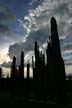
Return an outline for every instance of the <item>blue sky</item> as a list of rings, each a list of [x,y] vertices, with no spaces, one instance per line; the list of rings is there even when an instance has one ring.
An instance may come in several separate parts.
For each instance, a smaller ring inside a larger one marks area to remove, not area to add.
[[[26,55],[25,58],[31,58],[31,57],[33,54],[33,49],[34,41],[36,41],[37,40],[40,46],[40,50],[41,48],[44,52],[46,48],[46,41],[51,33],[50,32],[50,19],[53,15],[56,19],[58,24],[58,28],[60,41],[62,55],[64,59],[65,64],[69,66],[69,63],[71,67],[72,61],[72,0],[64,0],[66,1],[60,0],[0,0],[0,51],[1,49],[0,56],[0,64],[6,64],[10,62],[14,54],[17,58],[17,62],[19,63],[19,58],[21,50],[24,50]],[[70,67],[70,73],[72,69]],[[69,71],[69,68],[68,70],[65,71]]]

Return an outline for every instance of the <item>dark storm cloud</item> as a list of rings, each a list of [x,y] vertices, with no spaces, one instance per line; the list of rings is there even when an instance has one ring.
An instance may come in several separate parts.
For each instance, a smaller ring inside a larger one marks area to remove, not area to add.
[[[8,35],[10,31],[9,22],[10,24],[12,20],[13,21],[15,18],[15,17],[11,11],[8,7],[2,6],[0,4],[0,35],[1,37],[3,33],[4,36],[8,36]]]
[[[9,35],[10,31],[10,29],[7,25],[1,24],[0,25],[0,36],[4,35],[2,36],[4,36],[5,33],[5,36]]]
[[[1,6],[0,4],[0,21],[7,20],[11,20],[15,19],[15,17],[12,12],[8,7],[4,6]]]

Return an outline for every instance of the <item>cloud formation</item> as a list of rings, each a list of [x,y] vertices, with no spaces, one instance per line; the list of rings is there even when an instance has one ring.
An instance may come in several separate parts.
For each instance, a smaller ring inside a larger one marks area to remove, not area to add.
[[[20,60],[18,59],[20,54],[21,50],[24,50],[28,57],[28,52],[33,51],[33,46],[35,41],[37,40],[40,46],[41,46],[45,43],[48,38],[48,37],[51,33],[50,32],[50,19],[52,16],[56,17],[57,23],[58,23],[59,37],[61,41],[61,50],[64,52],[62,53],[63,57],[66,55],[65,61],[69,59],[66,59],[68,55],[67,56],[66,52],[68,49],[68,47],[71,51],[71,47],[70,40],[72,40],[72,39],[69,39],[69,41],[66,41],[68,37],[72,32],[72,0],[44,0],[44,1],[42,0],[42,3],[38,5],[39,6],[34,9],[32,9],[32,8],[28,10],[28,14],[24,16],[24,20],[18,19],[18,23],[19,21],[21,28],[22,26],[25,31],[26,29],[26,35],[25,33],[24,38],[22,42],[23,43],[17,43],[13,45],[12,44],[9,48],[9,55],[11,59],[14,54],[17,57],[18,61]],[[34,3],[33,1],[32,3]],[[66,45],[67,43],[67,47]],[[71,56],[70,54],[69,56]],[[71,55],[71,52],[70,53]]]
[[[0,25],[0,36],[5,35],[5,36],[9,35],[10,31],[10,29],[7,25],[1,24]]]
[[[0,4],[0,21],[7,20],[11,20],[15,19],[15,17],[9,8],[5,6],[1,6]]]
[[[2,6],[0,4],[0,35],[2,35],[2,34],[6,36],[8,36],[9,31],[10,33],[9,21],[13,21],[15,18],[15,17],[11,11],[8,7]]]
[[[24,17],[24,21],[27,23],[22,23],[23,27],[27,27],[25,28],[28,29],[30,32],[34,30],[40,29],[42,27],[47,26],[47,23],[49,27],[50,26],[49,21],[50,23],[50,18],[53,16],[55,16],[57,20],[58,24],[59,32],[59,36],[67,36],[67,33],[71,32],[72,28],[71,22],[72,22],[71,16],[72,18],[72,11],[71,13],[72,9],[72,1],[70,0],[69,1],[67,0],[64,2],[65,1],[53,0],[51,3],[51,0],[44,0],[44,2],[35,9],[33,10],[34,9],[29,10],[29,14],[25,16]]]

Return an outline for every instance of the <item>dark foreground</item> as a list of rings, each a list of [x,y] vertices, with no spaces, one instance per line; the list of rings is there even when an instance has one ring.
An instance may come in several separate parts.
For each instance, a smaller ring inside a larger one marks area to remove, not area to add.
[[[57,104],[55,102],[52,101],[41,101],[41,100],[35,100],[35,99],[27,99],[22,97],[16,97],[9,94],[8,93],[2,93],[0,94],[0,108],[3,108],[4,107],[5,108],[6,107],[6,108],[13,108],[13,107],[16,107],[17,108],[17,107],[23,107],[26,108],[29,107],[29,108],[32,107],[35,108],[35,107],[37,108],[38,106],[39,108],[44,107],[44,108],[72,108],[72,105],[71,102],[70,103],[66,103],[67,104],[61,105],[61,104]],[[70,101],[72,101],[71,97],[68,101],[70,100]],[[71,100],[70,99],[71,99]]]
[[[50,108],[56,108],[54,107],[59,108],[72,108],[72,105],[71,104],[69,105],[70,104],[66,105],[62,105],[50,102],[45,103],[47,102],[45,102],[32,100],[18,99],[13,99],[7,100],[4,99],[0,100],[0,105],[3,107],[1,108],[6,107],[10,107],[10,108],[15,106],[16,107],[26,107],[24,108],[29,107],[34,107],[32,108],[36,107],[40,107],[40,108],[42,107],[47,108],[45,107]]]

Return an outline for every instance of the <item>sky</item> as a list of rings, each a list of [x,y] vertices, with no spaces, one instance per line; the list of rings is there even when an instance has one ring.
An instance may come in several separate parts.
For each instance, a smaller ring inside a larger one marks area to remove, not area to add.
[[[19,64],[20,53],[22,49],[23,50],[25,54],[25,60],[27,63],[28,59],[30,59],[33,54],[34,44],[35,40],[36,42],[37,40],[41,50],[42,49],[45,53],[46,46],[46,42],[48,38],[51,34],[50,29],[50,20],[53,15],[56,18],[58,26],[58,29],[60,42],[62,57],[63,57],[66,69],[66,73],[72,73],[72,0],[0,0],[0,65],[6,67],[10,64],[14,54],[17,58],[17,64]]]

